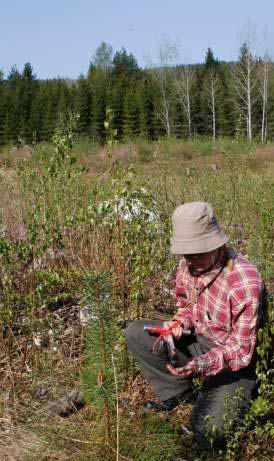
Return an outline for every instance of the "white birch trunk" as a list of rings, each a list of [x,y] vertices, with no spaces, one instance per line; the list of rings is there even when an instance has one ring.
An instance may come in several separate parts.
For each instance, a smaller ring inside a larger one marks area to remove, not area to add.
[[[265,56],[263,63],[263,69],[262,90],[262,104],[263,102],[262,111],[262,115],[261,136],[261,141],[262,143],[266,143],[267,139],[267,117],[268,95],[268,91],[269,69],[269,64],[270,64],[269,60],[267,56]]]
[[[250,57],[247,61],[247,136],[250,143],[252,140],[252,127],[251,112],[252,114],[251,107],[251,66]]]
[[[191,99],[190,94],[193,76],[195,74],[187,68],[184,68],[177,76],[175,82],[176,93],[179,98],[180,103],[182,106],[187,119],[188,129],[188,136],[190,140],[192,137],[192,129],[191,106]]]
[[[215,142],[216,136],[216,102],[217,82],[217,76],[213,73],[215,72],[211,72],[210,77],[210,105],[212,120],[212,137]]]
[[[177,50],[175,46],[167,42],[163,42],[159,49],[158,59],[157,66],[153,65],[154,69],[152,74],[157,83],[159,88],[160,98],[159,103],[157,109],[157,114],[163,125],[165,129],[166,135],[169,137],[171,134],[172,121],[171,120],[171,107],[173,94],[172,93],[173,84],[174,76],[174,71],[171,66],[173,65],[177,57]]]
[[[250,50],[248,46],[244,45],[242,49],[242,54],[239,61],[236,65],[234,69],[234,78],[236,91],[238,98],[238,105],[240,113],[244,118],[246,122],[246,135],[249,142],[251,142],[253,134],[252,131],[252,113],[253,107],[257,99],[257,93],[258,79],[256,73],[256,69],[257,63]]]

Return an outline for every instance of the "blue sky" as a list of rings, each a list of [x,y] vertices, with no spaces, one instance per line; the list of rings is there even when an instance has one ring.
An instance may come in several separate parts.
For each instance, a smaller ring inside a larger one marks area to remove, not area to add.
[[[176,44],[180,53],[179,62],[202,62],[208,47],[212,48],[216,57],[225,60],[235,59],[241,44],[247,35],[248,24],[250,29],[255,30],[254,46],[262,48],[264,30],[268,28],[268,46],[270,51],[274,50],[274,32],[272,28],[274,13],[274,0],[149,0],[36,0],[0,0],[2,4],[0,10],[0,68],[7,74],[13,64],[21,70],[25,62],[30,62],[39,78],[67,77],[76,78],[82,73],[86,73],[91,59],[98,45],[103,41],[110,43],[115,51],[123,46],[136,57],[140,66],[144,66],[149,54],[152,61],[163,39]]]

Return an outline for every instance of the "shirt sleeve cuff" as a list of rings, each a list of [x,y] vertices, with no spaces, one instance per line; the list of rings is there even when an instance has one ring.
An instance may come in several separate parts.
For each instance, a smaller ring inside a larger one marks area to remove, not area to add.
[[[187,329],[189,329],[194,326],[193,325],[192,317],[191,317],[190,313],[186,312],[186,309],[182,308],[183,309],[179,309],[176,314],[173,318],[174,320],[178,320],[182,322],[184,328]]]
[[[193,366],[193,367],[195,370],[195,374],[199,375],[200,376],[205,376],[207,373],[208,368],[208,364],[207,360],[202,360],[200,355],[199,359],[197,358],[192,359],[189,363],[188,361],[188,366]]]

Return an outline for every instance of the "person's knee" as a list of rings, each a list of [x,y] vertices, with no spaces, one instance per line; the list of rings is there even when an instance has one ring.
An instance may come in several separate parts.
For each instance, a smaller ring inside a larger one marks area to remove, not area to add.
[[[222,447],[226,444],[224,432],[223,422],[217,420],[214,416],[210,415],[205,416],[198,418],[192,418],[192,429],[194,436],[196,440],[199,444],[201,448],[207,449],[215,447]]]
[[[133,322],[126,328],[125,332],[125,336],[128,347],[130,348],[134,347],[134,344],[139,343],[140,338],[140,334],[141,336],[143,332],[144,321],[142,320],[137,320]]]

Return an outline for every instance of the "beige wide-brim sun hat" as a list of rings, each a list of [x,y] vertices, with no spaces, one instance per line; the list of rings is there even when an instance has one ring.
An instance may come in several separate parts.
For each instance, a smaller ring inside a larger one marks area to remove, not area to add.
[[[221,229],[218,224],[211,204],[204,202],[190,202],[182,205],[176,208],[172,216],[173,235],[171,239],[171,254],[177,254],[184,255],[210,252],[222,246],[227,243],[229,239]]]

